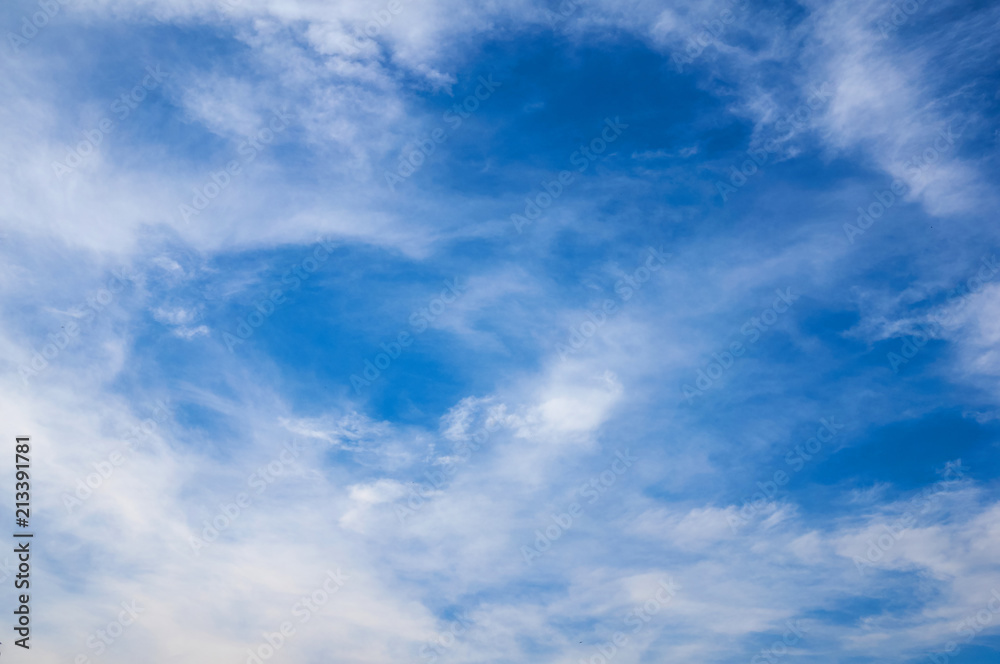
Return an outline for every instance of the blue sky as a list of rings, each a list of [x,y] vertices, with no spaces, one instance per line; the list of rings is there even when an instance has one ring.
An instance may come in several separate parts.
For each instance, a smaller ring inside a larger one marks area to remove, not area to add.
[[[996,195],[1000,68],[996,3],[586,1],[559,3],[392,0],[388,2],[109,0],[47,4],[17,1],[0,8],[0,150],[2,432],[34,438],[38,543],[34,662],[621,662],[995,662],[1000,648],[999,281]],[[27,659],[1,636],[3,655]],[[142,608],[126,626],[122,603]]]

